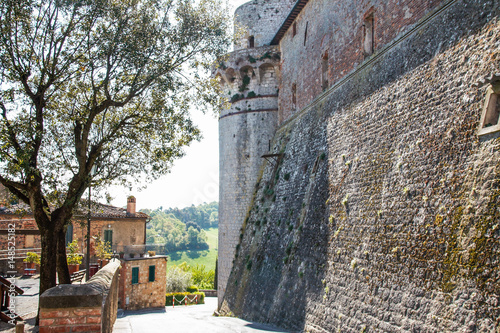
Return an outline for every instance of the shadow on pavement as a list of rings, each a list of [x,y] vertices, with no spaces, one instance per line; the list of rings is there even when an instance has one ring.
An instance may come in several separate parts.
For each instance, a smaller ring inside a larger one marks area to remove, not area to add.
[[[180,305],[173,308],[171,306],[167,307],[130,311],[119,310],[113,333],[149,333],[164,332],[167,326],[171,332],[199,333],[197,332],[210,333],[236,333],[234,332],[246,333],[287,332],[276,327],[270,325],[246,321],[238,318],[230,317],[217,317],[213,315],[214,311],[217,307],[217,297],[205,297],[205,304],[191,305],[190,306]]]
[[[275,332],[285,332],[282,330],[277,328],[271,327],[268,326],[263,324],[257,323],[250,323],[246,325],[245,326],[245,327],[255,329],[260,331]]]
[[[163,307],[159,307],[161,308],[152,308],[137,310],[127,310],[125,311],[121,309],[118,309],[117,316],[117,318],[123,318],[129,316],[136,316],[152,314],[159,313],[165,313],[167,308]]]

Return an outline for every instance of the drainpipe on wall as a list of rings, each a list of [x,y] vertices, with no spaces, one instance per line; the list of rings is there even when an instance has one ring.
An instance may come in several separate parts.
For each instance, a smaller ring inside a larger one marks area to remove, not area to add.
[[[151,220],[151,218],[147,218],[145,221],[144,228],[144,245],[146,245],[146,230],[147,228],[146,229],[147,222],[148,224]]]

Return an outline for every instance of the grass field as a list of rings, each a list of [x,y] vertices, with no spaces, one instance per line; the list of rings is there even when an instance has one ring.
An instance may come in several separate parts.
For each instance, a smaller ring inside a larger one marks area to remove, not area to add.
[[[185,262],[193,267],[197,264],[204,265],[209,270],[214,270],[216,261],[218,246],[218,228],[211,228],[205,231],[207,235],[207,241],[209,245],[209,250],[193,251],[181,251],[173,252],[168,254],[170,259],[167,266],[182,264],[180,263]]]

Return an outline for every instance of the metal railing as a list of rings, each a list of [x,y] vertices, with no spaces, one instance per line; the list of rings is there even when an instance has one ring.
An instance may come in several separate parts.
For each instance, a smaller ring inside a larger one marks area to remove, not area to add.
[[[166,254],[166,248],[164,244],[147,244],[143,245],[112,245],[112,252],[117,255],[123,253],[126,257],[130,257],[131,253],[135,257],[147,256],[149,251],[153,251],[157,254]],[[22,259],[26,258],[28,252],[33,252],[41,256],[41,248],[16,248],[14,259]],[[11,258],[8,250],[0,250],[0,260],[7,260]],[[91,258],[91,262],[97,262],[97,258]],[[85,257],[83,253],[78,254],[83,258]]]
[[[23,259],[27,257],[27,253],[29,252],[33,252],[39,255],[41,254],[41,248],[16,248],[15,252],[14,259]],[[11,257],[8,250],[0,250],[0,260],[7,260],[11,259]]]
[[[161,244],[144,244],[140,245],[113,245],[112,248],[113,253],[118,254],[123,254],[125,258],[139,257],[148,256],[148,251],[153,251],[157,254],[165,254],[166,250],[165,245]]]

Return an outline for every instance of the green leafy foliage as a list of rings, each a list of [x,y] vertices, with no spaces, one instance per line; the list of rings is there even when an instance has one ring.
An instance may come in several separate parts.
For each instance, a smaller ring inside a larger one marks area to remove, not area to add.
[[[23,259],[23,262],[30,263],[40,264],[40,257],[37,253],[31,252],[27,252],[27,254],[26,258]]]
[[[194,105],[219,107],[217,83],[209,78],[208,71],[214,60],[225,54],[231,42],[229,35],[231,21],[219,0],[58,1],[46,0],[3,1],[0,6],[0,132],[0,182],[21,201],[29,205],[42,235],[49,235],[42,248],[41,281],[40,293],[56,284],[56,261],[66,272],[64,253],[64,230],[84,192],[92,181],[92,187],[102,187],[115,183],[130,184],[136,180],[152,180],[168,172],[174,160],[184,155],[183,147],[200,138],[200,133],[191,120],[188,112]],[[91,175],[93,166],[97,173]]]
[[[244,99],[245,96],[242,94],[237,94],[239,93],[235,94],[231,97],[230,102],[233,103],[234,103],[242,99]]]
[[[171,252],[167,253],[169,257],[169,264],[175,265],[179,265],[185,262],[192,266],[201,265],[205,265],[206,268],[210,270],[214,270],[215,268],[217,258],[218,236],[218,229],[213,228],[206,230],[204,230],[207,236],[207,242],[209,245],[209,250],[187,250]]]
[[[189,118],[188,110],[192,102],[205,99],[194,80],[187,80],[181,66],[188,65],[193,69],[202,69],[210,65],[209,61],[224,53],[229,40],[225,33],[227,26],[226,17],[217,1],[174,1],[164,0],[78,2],[26,1],[10,1],[1,7],[0,29],[3,35],[1,57],[2,77],[1,106],[3,111],[1,156],[3,165],[13,175],[1,174],[5,179],[26,178],[21,171],[26,170],[33,154],[37,154],[40,162],[35,166],[44,176],[44,186],[53,190],[60,189],[72,178],[68,171],[81,177],[95,163],[99,169],[96,179],[102,184],[114,181],[126,181],[137,175],[155,178],[168,171],[172,160],[183,155],[182,147],[199,138],[199,132]],[[23,192],[24,188],[9,184]]]
[[[201,289],[213,289],[214,287],[215,271],[206,269],[205,265],[195,264],[197,265],[189,265],[185,262],[178,266],[180,268],[184,271],[191,274],[193,284]],[[187,291],[191,291],[188,288]]]
[[[214,202],[209,204],[203,204],[199,206],[193,206],[181,209],[175,208],[170,208],[163,211],[161,207],[155,210],[146,209],[141,211],[151,216],[151,221],[147,224],[146,235],[146,240],[147,244],[164,244],[165,255],[175,251],[188,250],[207,250],[209,247],[206,232],[202,228],[207,229],[211,227],[217,227],[218,223],[218,203]]]
[[[251,79],[248,75],[244,75],[243,79],[242,80],[242,84],[239,88],[239,91],[242,92],[243,92],[248,89],[248,85],[250,84]]]
[[[183,223],[186,223],[190,221],[195,222],[201,229],[216,228],[218,225],[218,202],[214,202],[206,204],[207,203],[196,206],[192,205],[188,207],[180,209],[178,208],[170,208],[164,211],[168,214],[170,213],[172,214]]]
[[[70,265],[82,264],[82,259],[80,254],[79,253],[78,241],[79,240],[75,239],[67,245],[67,263]]]
[[[187,289],[187,292],[191,292],[190,293],[194,292],[198,292],[199,290],[199,288],[195,285],[191,285],[193,286],[189,286]]]
[[[165,253],[183,250],[203,250],[208,249],[207,237],[204,230],[199,230],[191,226],[186,228],[186,224],[182,223],[171,214],[166,214],[162,212],[157,212],[152,218],[151,222],[147,225],[146,234],[146,240],[147,244],[160,244],[164,245]]]
[[[203,289],[214,289],[215,270],[207,270],[204,265],[198,265],[193,266],[189,265],[185,262],[181,264],[176,266],[174,265],[167,269],[167,291],[178,292],[190,291],[191,292],[195,291],[192,287]]]
[[[192,285],[192,273],[184,270],[180,267],[176,266],[173,266],[167,269],[166,288],[166,292],[185,292],[188,287]]]
[[[112,254],[111,244],[108,242],[104,242],[99,234],[95,237],[94,236],[95,242],[95,253],[98,258],[102,260],[108,260],[112,257],[113,253]]]

